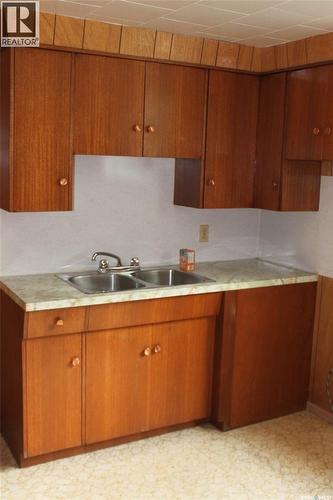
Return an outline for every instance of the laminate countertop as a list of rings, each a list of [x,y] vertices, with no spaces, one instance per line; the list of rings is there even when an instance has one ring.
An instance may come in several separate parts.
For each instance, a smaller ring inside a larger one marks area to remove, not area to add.
[[[195,272],[216,281],[190,285],[182,285],[170,287],[164,287],[141,289],[117,292],[93,294],[85,294],[63,281],[54,274],[40,274],[4,277],[0,277],[0,287],[8,295],[26,312],[93,305],[177,296],[218,292],[243,289],[282,285],[317,281],[317,274],[290,267],[283,266],[259,259],[243,259],[241,260],[207,262],[197,263]],[[164,266],[177,268],[176,266]]]

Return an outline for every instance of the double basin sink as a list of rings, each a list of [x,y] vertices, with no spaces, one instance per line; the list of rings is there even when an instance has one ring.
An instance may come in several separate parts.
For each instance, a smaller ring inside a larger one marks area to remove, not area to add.
[[[80,273],[58,274],[57,276],[82,292],[87,294],[104,293],[152,288],[195,284],[209,282],[213,282],[214,280],[192,273],[179,271],[171,268],[164,268],[162,269],[151,269],[122,272],[111,272],[101,273],[97,271],[84,272]]]

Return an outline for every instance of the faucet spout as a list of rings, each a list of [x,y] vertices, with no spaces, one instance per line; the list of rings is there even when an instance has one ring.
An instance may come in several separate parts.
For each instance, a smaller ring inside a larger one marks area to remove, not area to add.
[[[103,252],[97,251],[99,252],[94,252],[92,256],[92,261],[96,261],[96,258],[99,256],[107,256],[113,258],[117,261],[117,266],[121,267],[122,265],[121,259],[118,255],[107,252]],[[107,265],[108,267],[108,262]]]

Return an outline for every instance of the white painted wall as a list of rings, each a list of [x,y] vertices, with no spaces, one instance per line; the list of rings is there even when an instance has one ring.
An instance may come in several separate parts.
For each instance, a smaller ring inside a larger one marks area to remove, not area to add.
[[[314,270],[323,275],[333,277],[333,177],[322,177],[320,208],[319,212],[297,213],[285,213],[262,211],[261,218],[260,245],[260,256],[267,258],[272,257],[274,261],[295,265],[305,269]]]
[[[0,256],[0,275],[52,272],[70,269],[84,269],[90,262],[90,256],[94,250],[105,250],[119,254],[126,263],[133,256],[139,256],[143,265],[177,262],[179,248],[186,247],[195,248],[197,260],[219,260],[256,257],[258,253],[260,210],[197,210],[173,205],[174,160],[165,159],[104,157],[76,157],[75,168],[75,211],[60,213],[8,213],[0,210],[0,237],[1,241]],[[210,224],[210,243],[198,243],[199,224]]]

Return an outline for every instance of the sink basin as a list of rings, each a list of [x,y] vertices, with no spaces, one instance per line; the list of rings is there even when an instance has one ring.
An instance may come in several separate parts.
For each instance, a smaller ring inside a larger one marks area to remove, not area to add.
[[[136,271],[132,273],[132,276],[147,283],[152,284],[159,286],[172,286],[193,284],[200,283],[211,282],[214,280],[192,273],[179,271],[174,269],[155,269],[149,270]]]
[[[84,293],[88,294],[99,293],[104,293],[136,289],[145,288],[144,284],[136,281],[127,275],[121,274],[115,274],[109,273],[103,274],[97,273],[91,273],[76,275],[59,275],[60,278],[66,281]]]

